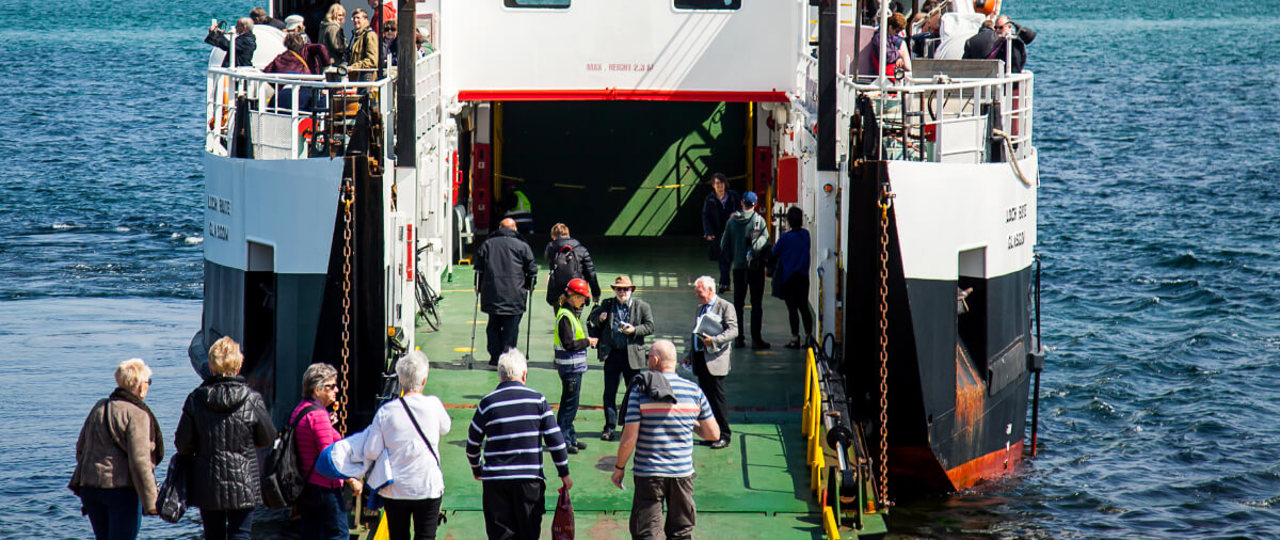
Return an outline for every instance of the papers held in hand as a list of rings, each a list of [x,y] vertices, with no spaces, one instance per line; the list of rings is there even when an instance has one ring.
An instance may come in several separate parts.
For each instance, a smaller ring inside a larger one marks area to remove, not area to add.
[[[693,332],[696,335],[717,336],[725,331],[721,317],[714,313],[707,313],[700,318]]]

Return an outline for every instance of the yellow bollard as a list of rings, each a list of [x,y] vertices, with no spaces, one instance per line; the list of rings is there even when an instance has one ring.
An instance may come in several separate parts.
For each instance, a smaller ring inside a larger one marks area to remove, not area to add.
[[[839,540],[840,536],[832,507],[828,506],[823,506],[823,527],[828,539],[831,540]]]

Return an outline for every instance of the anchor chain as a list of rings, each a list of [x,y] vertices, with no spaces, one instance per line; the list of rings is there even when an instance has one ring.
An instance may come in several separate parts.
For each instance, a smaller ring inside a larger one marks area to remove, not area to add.
[[[353,248],[352,242],[353,226],[354,180],[350,177],[344,177],[341,189],[341,202],[343,206],[344,236],[343,261],[343,299],[341,365],[338,417],[338,431],[345,436],[347,432],[346,423],[348,416],[348,386],[351,328],[351,283]]]
[[[888,309],[888,250],[889,232],[888,211],[894,196],[886,182],[882,187],[880,199],[877,204],[880,210],[880,289],[879,321],[880,333],[879,341],[880,347],[879,359],[880,363],[880,446],[880,471],[879,475],[881,506],[889,506],[888,488],[887,441],[888,434],[887,423],[887,399],[888,323],[887,317]]]

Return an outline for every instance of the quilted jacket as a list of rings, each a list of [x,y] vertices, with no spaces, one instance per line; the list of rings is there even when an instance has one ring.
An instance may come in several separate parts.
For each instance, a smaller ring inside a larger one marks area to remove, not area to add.
[[[176,432],[175,443],[178,453],[195,457],[188,487],[188,504],[209,511],[220,511],[250,508],[261,503],[260,471],[256,449],[268,447],[275,439],[276,431],[261,395],[247,386],[242,377],[214,377],[208,379],[187,396]]]

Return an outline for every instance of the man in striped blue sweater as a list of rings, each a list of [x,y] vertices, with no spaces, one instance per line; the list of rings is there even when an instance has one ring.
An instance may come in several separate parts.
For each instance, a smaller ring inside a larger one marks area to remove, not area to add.
[[[706,398],[699,386],[676,375],[676,348],[670,340],[656,340],[650,348],[647,362],[649,370],[637,377],[638,382],[631,390],[626,408],[625,421],[612,480],[621,490],[626,464],[635,449],[634,483],[635,489],[630,518],[630,531],[633,539],[657,538],[661,529],[669,540],[691,539],[696,515],[693,494],[694,467],[692,457],[694,432],[707,441],[720,440],[719,428]],[[663,501],[667,504],[667,516],[663,524]]]
[[[500,383],[496,389],[482,398],[470,424],[466,446],[466,453],[476,479],[483,481],[483,505],[487,533],[489,539],[537,539],[541,531],[541,520],[545,510],[545,483],[543,473],[542,451],[544,446],[549,451],[565,490],[572,487],[568,466],[568,455],[562,433],[543,395],[526,386],[527,362],[523,354],[515,349],[510,349],[497,360]]]

